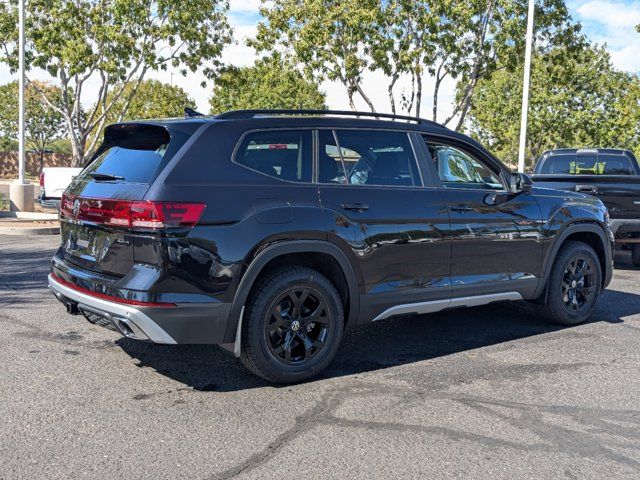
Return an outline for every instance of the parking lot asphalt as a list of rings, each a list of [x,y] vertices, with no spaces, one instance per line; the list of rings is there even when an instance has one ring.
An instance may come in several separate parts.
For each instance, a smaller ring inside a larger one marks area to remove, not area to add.
[[[0,248],[0,478],[85,478],[224,479],[315,478],[358,479],[391,478],[640,478],[640,271],[630,266],[628,255],[618,253],[614,280],[601,299],[591,323],[566,329],[545,323],[538,309],[524,303],[503,303],[424,316],[391,319],[347,332],[336,360],[320,379],[293,386],[273,387],[250,375],[234,357],[214,346],[162,346],[123,339],[76,316],[69,316],[46,288],[46,273],[59,237],[1,237]]]

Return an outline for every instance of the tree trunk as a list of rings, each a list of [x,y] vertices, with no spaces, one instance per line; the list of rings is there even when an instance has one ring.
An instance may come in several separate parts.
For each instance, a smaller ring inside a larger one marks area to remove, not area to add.
[[[396,115],[396,104],[393,91],[396,83],[398,79],[398,74],[394,73],[392,77],[391,81],[388,87],[388,92],[391,108],[392,113]]]
[[[416,99],[416,117],[420,118],[421,114],[422,91],[422,77],[418,72],[416,80],[417,84]]]
[[[376,112],[374,105],[370,99],[365,93],[359,83],[355,85],[355,86],[358,92],[368,106],[371,112]]]
[[[350,87],[347,87],[347,91],[349,102],[350,107],[352,111],[356,111],[356,107],[354,101],[354,93]]]

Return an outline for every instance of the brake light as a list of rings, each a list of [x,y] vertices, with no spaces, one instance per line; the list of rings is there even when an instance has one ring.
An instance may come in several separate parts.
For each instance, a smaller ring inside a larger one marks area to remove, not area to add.
[[[198,223],[206,206],[204,203],[176,202],[133,201],[125,200],[87,198],[63,194],[61,201],[61,217],[72,220],[85,221],[108,226],[134,229],[155,230],[178,227],[192,227]]]

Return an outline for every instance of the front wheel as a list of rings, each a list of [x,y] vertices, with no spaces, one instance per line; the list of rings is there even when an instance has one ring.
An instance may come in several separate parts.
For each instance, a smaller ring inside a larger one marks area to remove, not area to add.
[[[247,305],[242,327],[241,358],[244,365],[255,374],[275,383],[290,383],[305,380],[316,375],[326,367],[334,357],[341,339],[344,325],[344,313],[340,296],[331,282],[317,271],[304,267],[292,267],[277,271],[261,280]]]
[[[549,279],[546,306],[549,318],[552,322],[564,325],[576,325],[587,321],[592,313],[599,297],[602,285],[602,276],[600,262],[594,250],[587,244],[575,241],[568,241],[559,251],[554,262]]]

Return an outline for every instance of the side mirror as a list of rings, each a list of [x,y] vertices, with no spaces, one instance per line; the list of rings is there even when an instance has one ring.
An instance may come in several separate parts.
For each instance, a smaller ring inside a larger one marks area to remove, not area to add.
[[[530,193],[533,187],[533,183],[530,177],[523,173],[512,173],[510,179],[510,188],[512,193]]]

